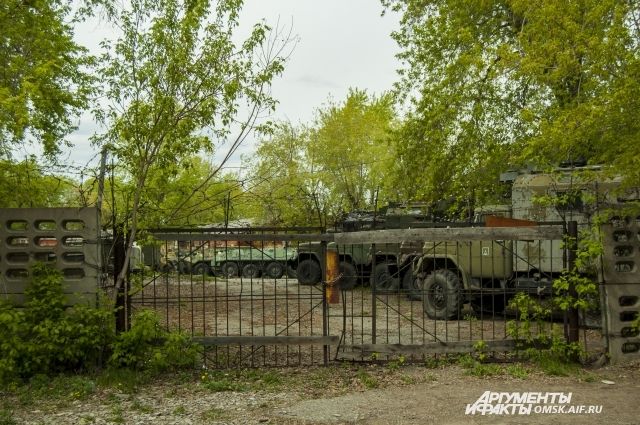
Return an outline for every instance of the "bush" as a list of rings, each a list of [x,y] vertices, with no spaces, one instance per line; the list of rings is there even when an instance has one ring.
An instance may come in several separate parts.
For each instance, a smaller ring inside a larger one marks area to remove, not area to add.
[[[62,287],[63,277],[60,271],[43,264],[36,264],[32,269],[32,280],[25,291],[26,301],[22,310],[18,309],[6,302],[0,303],[0,383],[6,383],[18,379],[27,379],[37,374],[48,375],[61,372],[81,370],[98,363],[103,351],[113,339],[114,334],[112,313],[107,310],[78,305],[67,309]]]
[[[32,269],[32,279],[25,291],[26,301],[22,310],[0,299],[0,387],[19,380],[25,381],[35,376],[51,376],[59,373],[85,371],[91,368],[102,366],[106,357],[111,366],[142,370],[163,371],[172,368],[193,367],[201,351],[199,346],[192,343],[188,335],[177,332],[168,332],[162,329],[159,319],[154,311],[144,310],[133,317],[131,329],[115,336],[113,308],[97,308],[81,305],[68,307],[62,288],[63,276],[60,271],[44,264],[36,264]]]
[[[131,329],[120,334],[113,345],[113,350],[108,363],[113,367],[123,367],[141,370],[163,371],[172,368],[178,368],[193,367],[201,352],[200,346],[192,343],[189,336],[180,332],[168,332],[163,329],[156,313],[150,310],[142,310],[133,317]]]

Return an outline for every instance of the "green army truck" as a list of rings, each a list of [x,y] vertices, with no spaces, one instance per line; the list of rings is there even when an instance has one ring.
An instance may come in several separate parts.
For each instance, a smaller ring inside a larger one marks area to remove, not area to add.
[[[425,242],[421,256],[414,258],[411,286],[421,293],[425,314],[432,319],[452,319],[458,317],[464,303],[469,302],[475,311],[482,310],[496,313],[503,312],[512,294],[525,291],[542,297],[551,295],[553,282],[567,267],[562,240],[500,241],[486,241]],[[564,223],[575,220],[579,226],[588,225],[597,213],[620,206],[625,195],[619,193],[620,179],[603,177],[598,167],[560,168],[552,173],[537,173],[533,172],[517,173],[510,176],[512,185],[511,204],[491,207],[479,211],[479,216],[495,215],[536,223]]]
[[[292,266],[297,256],[297,249],[289,247],[270,247],[260,248],[245,246],[232,247],[222,250],[217,250],[210,262],[210,268],[215,275],[219,275],[231,278],[241,276],[247,278],[256,278],[262,275],[270,278],[277,279],[282,278]]]
[[[340,279],[338,283],[341,289],[352,289],[360,282],[370,281],[375,284],[377,289],[384,291],[394,290],[398,288],[405,275],[411,275],[411,264],[410,257],[402,255],[401,244],[338,244],[331,242],[326,245],[326,250],[333,250],[338,251]],[[336,231],[349,232],[380,229],[394,229],[432,226],[433,216],[429,215],[427,205],[423,203],[411,203],[409,204],[391,204],[385,208],[378,214],[367,211],[358,211],[349,213],[336,227]],[[296,272],[299,283],[305,285],[312,285],[320,283],[322,279],[322,268],[323,244],[314,242],[299,244],[298,249],[298,257],[296,267]]]

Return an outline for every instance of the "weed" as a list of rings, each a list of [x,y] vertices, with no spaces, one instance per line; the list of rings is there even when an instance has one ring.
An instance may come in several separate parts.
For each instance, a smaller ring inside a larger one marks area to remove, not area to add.
[[[283,382],[283,378],[281,374],[275,371],[269,370],[266,371],[258,369],[247,369],[239,373],[238,377],[250,385],[252,388],[266,390],[278,388],[282,386]]]
[[[203,420],[210,421],[225,419],[229,415],[222,409],[216,408],[212,408],[205,411],[201,414]]]
[[[400,376],[401,381],[405,384],[409,385],[414,384],[417,382],[415,378],[412,376],[403,374],[403,375]]]
[[[201,385],[206,389],[215,392],[226,392],[231,391],[240,392],[245,390],[245,387],[228,375],[220,372],[204,372],[201,376]]]
[[[472,376],[483,377],[500,375],[503,373],[503,369],[499,365],[495,364],[484,364],[479,362],[475,362],[474,366],[468,369],[467,374]]]
[[[459,355],[458,362],[462,368],[468,369],[473,368],[477,362],[476,361],[470,354],[465,354],[460,356]]]
[[[391,370],[396,370],[398,369],[405,364],[406,360],[406,359],[403,355],[399,355],[398,357],[391,360],[387,363],[387,367]]]
[[[590,383],[597,382],[598,378],[597,375],[591,373],[585,372],[582,376],[582,380],[585,382]]]
[[[517,364],[513,364],[506,367],[506,371],[511,377],[519,379],[525,379],[527,378],[529,374],[529,370],[519,363],[515,363]]]
[[[552,376],[569,376],[577,374],[580,370],[580,366],[567,360],[564,358],[553,353],[542,351],[544,352],[539,352],[532,356],[532,360],[540,367],[545,374]]]
[[[193,343],[187,334],[179,332],[166,332],[160,324],[160,319],[156,312],[151,310],[141,310],[133,317],[131,329],[118,335],[112,347],[113,352],[109,360],[109,364],[116,367],[122,367],[142,370],[161,371],[172,369],[181,369],[194,366],[202,351],[199,345]]]
[[[97,375],[96,380],[98,386],[103,387],[112,388],[125,393],[134,393],[140,385],[143,385],[149,382],[151,378],[151,374],[147,372],[127,369],[111,368],[107,368],[101,373]]]
[[[82,425],[86,425],[91,424],[96,422],[96,418],[94,416],[90,415],[85,415],[80,418],[80,422],[78,422]]]
[[[182,415],[186,414],[186,408],[183,406],[178,406],[173,410],[173,414],[176,415]]]
[[[153,412],[153,408],[151,406],[143,404],[137,399],[134,399],[131,405],[131,408],[136,411],[143,413],[151,413]]]
[[[424,363],[425,367],[431,369],[442,367],[456,362],[456,357],[448,356],[434,356],[425,358]]]
[[[123,408],[118,404],[119,405],[114,405],[111,410],[111,416],[108,421],[118,424],[122,424],[126,422],[123,416]]]
[[[0,425],[15,425],[18,423],[17,422],[13,416],[13,412],[7,409],[2,408],[4,409],[0,409]]]
[[[359,369],[356,374],[357,377],[364,386],[369,389],[378,388],[379,384],[378,380],[363,369]]]

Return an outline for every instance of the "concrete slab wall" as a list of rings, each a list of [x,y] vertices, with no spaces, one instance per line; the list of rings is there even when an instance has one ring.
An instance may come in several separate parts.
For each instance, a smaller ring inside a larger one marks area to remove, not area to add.
[[[24,304],[24,291],[30,279],[30,267],[37,262],[44,262],[54,265],[64,273],[64,289],[69,304],[83,303],[95,304],[102,267],[99,254],[99,234],[98,213],[96,208],[11,208],[0,210],[0,298],[10,300],[19,305]]]

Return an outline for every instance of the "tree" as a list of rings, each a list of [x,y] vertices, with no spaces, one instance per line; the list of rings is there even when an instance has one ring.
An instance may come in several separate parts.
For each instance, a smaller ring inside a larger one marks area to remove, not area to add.
[[[0,160],[0,208],[25,208],[48,207],[58,207],[76,205],[73,201],[76,183],[66,177],[48,172],[40,166],[34,158],[28,158],[20,162],[5,160]]]
[[[242,199],[247,205],[247,213],[261,223],[276,226],[306,226],[312,224],[323,227],[326,223],[326,202],[327,193],[322,188],[318,175],[315,171],[316,165],[308,158],[309,130],[303,127],[297,129],[288,123],[279,123],[270,138],[261,141],[255,153],[248,161],[251,171],[248,181],[245,185],[245,192]]]
[[[63,0],[5,0],[0,5],[0,26],[2,30],[2,41],[0,45],[0,121],[0,155],[7,157],[15,145],[26,140],[39,142],[46,154],[53,155],[57,153],[64,137],[74,129],[73,117],[87,107],[91,79],[84,69],[90,62],[85,50],[73,40],[73,28],[66,20],[72,12],[68,2]]]
[[[341,217],[342,213],[361,209],[372,209],[393,197],[395,191],[386,177],[393,164],[395,155],[388,141],[388,135],[395,122],[395,114],[391,96],[387,94],[377,97],[368,95],[365,91],[352,89],[343,103],[332,103],[318,110],[316,120],[311,126],[296,128],[288,124],[281,124],[271,139],[262,141],[251,161],[252,165],[250,199],[253,204],[254,215],[264,222],[276,225],[306,225],[313,223],[319,226],[324,226]]]
[[[393,35],[403,50],[399,56],[404,63],[396,89],[411,103],[411,112],[402,130],[395,139],[400,158],[399,178],[419,182],[417,191],[432,199],[449,195],[490,202],[498,191],[498,174],[510,166],[532,165],[546,167],[583,158],[592,163],[607,162],[639,182],[635,165],[638,149],[638,123],[629,121],[638,111],[638,2],[616,0],[544,1],[533,3],[522,0],[490,1],[471,3],[460,0],[382,0],[385,7],[402,13],[400,30]],[[627,143],[624,147],[617,142],[621,136]]]
[[[388,135],[394,124],[395,116],[392,98],[388,93],[380,97],[370,96],[364,91],[352,89],[343,104],[331,104],[319,110],[315,126],[311,133],[308,148],[308,158],[319,166],[320,180],[329,193],[329,202],[336,210],[349,211],[374,208],[378,200],[387,199],[387,189],[386,172],[393,162],[394,154],[388,142]]]
[[[282,45],[276,45],[266,24],[256,24],[247,39],[237,47],[233,41],[234,31],[237,27],[241,2],[234,0],[221,0],[212,4],[206,0],[179,1],[175,0],[133,0],[129,7],[120,11],[116,21],[123,35],[111,45],[102,44],[107,51],[102,58],[103,66],[101,76],[105,83],[105,93],[111,104],[107,109],[97,111],[98,117],[108,124],[108,132],[96,138],[115,155],[130,177],[134,187],[130,216],[127,222],[128,237],[127,258],[116,283],[117,289],[121,286],[127,272],[128,260],[138,227],[141,202],[150,178],[153,174],[201,151],[211,154],[217,139],[224,139],[230,134],[243,101],[249,112],[247,119],[239,123],[239,136],[231,143],[226,158],[231,155],[254,125],[259,113],[275,106],[266,89],[283,68]],[[169,219],[177,215],[185,200],[168,215]],[[201,184],[206,184],[219,171],[220,165]]]

